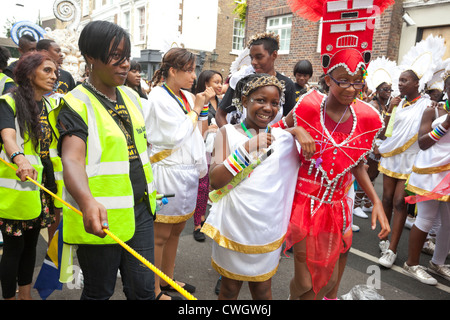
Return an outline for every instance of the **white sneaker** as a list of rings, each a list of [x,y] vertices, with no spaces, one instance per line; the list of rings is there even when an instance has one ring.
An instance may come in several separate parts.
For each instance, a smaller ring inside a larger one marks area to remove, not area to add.
[[[387,268],[391,268],[395,261],[397,256],[392,250],[388,249],[384,252],[383,252],[381,257],[379,258],[378,263],[383,266]]]
[[[433,261],[429,261],[429,263],[428,270],[444,278],[445,279],[450,281],[450,265],[437,265],[432,262]]]
[[[352,227],[352,231],[355,232],[359,232],[360,228],[359,226],[353,224]]]
[[[406,220],[405,223],[405,227],[409,229],[411,229],[414,224],[415,220],[415,218],[408,215]]]
[[[373,204],[372,206],[368,207],[363,206],[362,210],[367,213],[368,213],[372,212],[373,208]]]
[[[435,254],[434,253],[435,247],[435,243],[430,239],[428,239],[424,244],[424,245],[421,251],[426,254],[431,255]]]
[[[405,261],[403,268],[403,273],[412,277],[416,279],[425,284],[432,285],[437,285],[438,281],[425,271],[425,267],[424,267],[420,265],[412,266],[408,266]]]
[[[353,209],[353,214],[361,218],[365,218],[364,219],[368,218],[368,216],[363,210],[361,207],[358,207]]]
[[[388,240],[383,240],[379,242],[379,246],[380,250],[382,253],[389,249],[390,243],[390,241]]]

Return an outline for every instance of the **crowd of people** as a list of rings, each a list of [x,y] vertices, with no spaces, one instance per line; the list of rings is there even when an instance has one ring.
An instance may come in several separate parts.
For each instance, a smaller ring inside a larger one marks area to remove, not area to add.
[[[54,40],[35,40],[26,34],[19,41],[20,60],[8,65],[10,55],[7,49],[0,47],[0,155],[3,162],[15,165],[16,171],[0,162],[0,226],[4,252],[0,263],[0,280],[4,299],[30,299],[38,238],[41,228],[48,228],[49,244],[61,220],[64,243],[75,246],[84,281],[81,299],[94,300],[111,298],[119,271],[127,299],[180,300],[171,286],[129,254],[104,232],[108,229],[172,279],[181,234],[189,218],[194,218],[193,238],[197,241],[212,238],[211,262],[219,277],[216,287],[219,299],[237,299],[243,282],[248,282],[253,300],[272,299],[271,280],[277,271],[280,255],[291,251],[294,261],[293,277],[287,290],[290,299],[336,299],[353,235],[359,229],[353,222],[353,214],[367,219],[370,212],[372,229],[379,225],[380,265],[389,268],[395,263],[399,240],[408,217],[414,220],[409,237],[408,259],[403,266],[405,272],[422,282],[433,285],[437,282],[418,261],[422,250],[434,255],[427,269],[450,281],[450,268],[444,264],[450,249],[450,216],[448,132],[449,126],[450,60],[442,61],[444,43],[433,36],[414,46],[400,67],[384,57],[373,60],[367,69],[360,52],[348,49],[343,57],[333,57],[317,83],[311,83],[313,68],[309,60],[299,60],[288,77],[275,70],[279,46],[279,37],[272,33],[255,34],[249,41],[251,64],[246,70],[226,77],[214,70],[204,70],[196,76],[196,55],[185,48],[172,48],[164,54],[160,67],[148,82],[143,82],[140,63],[130,60],[131,43],[128,33],[116,24],[104,21],[94,21],[85,25],[77,45],[86,62],[86,77],[77,85],[69,73],[61,68],[64,59],[59,46]],[[83,218],[28,180],[37,181],[83,213]],[[433,49],[432,67],[412,63],[423,53],[421,46]],[[383,180],[383,194],[379,197],[373,185],[380,172]],[[195,286],[177,278],[177,285],[194,294]],[[170,195],[168,203],[162,203],[157,195]]]

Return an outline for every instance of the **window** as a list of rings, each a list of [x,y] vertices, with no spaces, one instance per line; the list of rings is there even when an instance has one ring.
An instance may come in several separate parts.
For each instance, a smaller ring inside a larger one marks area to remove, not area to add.
[[[280,36],[280,46],[279,53],[284,54],[289,53],[291,33],[292,21],[292,15],[287,15],[283,16],[273,17],[267,19],[267,23],[266,32],[274,32]]]
[[[127,11],[123,13],[123,17],[122,26],[129,34],[130,32],[130,11]]]
[[[232,52],[239,51],[243,50],[245,46],[244,44],[245,26],[243,21],[239,19],[234,19],[233,34],[232,48]]]
[[[144,42],[145,40],[145,7],[142,7],[138,9],[138,24],[139,38],[138,36],[139,41]]]

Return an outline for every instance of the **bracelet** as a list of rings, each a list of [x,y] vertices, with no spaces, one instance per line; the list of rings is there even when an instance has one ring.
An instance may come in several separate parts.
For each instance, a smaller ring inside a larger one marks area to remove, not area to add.
[[[12,155],[11,153],[10,159],[12,163],[14,163],[13,160],[15,157],[21,154],[22,155],[24,155],[24,153],[20,151],[18,151],[14,152]]]
[[[437,142],[441,138],[447,133],[448,129],[445,129],[441,124],[436,127],[428,134],[431,139]]]
[[[385,112],[385,116],[391,116],[391,113]]]
[[[202,110],[199,115],[199,117],[202,117],[203,118],[208,116],[209,108],[209,104],[205,104],[207,105],[204,105]]]
[[[224,160],[223,165],[235,176],[240,172],[250,165],[250,157],[248,153],[243,146],[240,146]]]

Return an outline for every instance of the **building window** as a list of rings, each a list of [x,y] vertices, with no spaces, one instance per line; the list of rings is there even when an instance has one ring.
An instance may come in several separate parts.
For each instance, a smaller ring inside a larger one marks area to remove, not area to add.
[[[291,33],[292,21],[292,15],[283,15],[285,16],[280,16],[269,18],[267,19],[267,23],[266,32],[274,32],[280,36],[280,45],[279,54],[285,54],[289,53]]]
[[[234,52],[243,50],[245,46],[244,44],[245,30],[245,25],[243,21],[239,19],[234,19],[233,31],[233,35],[232,50]]]
[[[127,11],[123,13],[123,19],[122,26],[129,34],[130,32],[130,11]]]
[[[144,42],[145,40],[145,7],[142,7],[138,9],[138,20],[139,26],[138,24],[139,36],[139,41]]]

